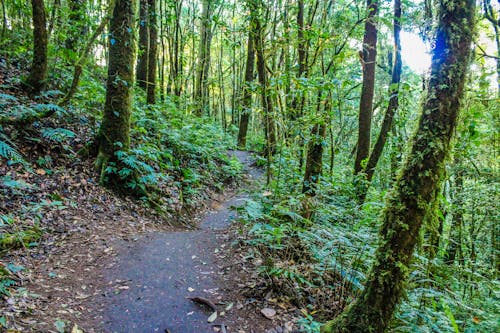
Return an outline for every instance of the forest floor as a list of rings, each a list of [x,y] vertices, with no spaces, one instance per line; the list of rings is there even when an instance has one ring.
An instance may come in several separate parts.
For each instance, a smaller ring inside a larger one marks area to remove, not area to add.
[[[189,216],[190,222],[183,228],[176,222],[163,221],[131,200],[116,197],[93,182],[88,182],[90,168],[77,167],[51,177],[53,183],[43,182],[47,192],[64,193],[62,189],[69,189],[68,197],[74,196],[78,203],[76,207],[54,208],[43,218],[53,220],[53,230],[37,247],[9,252],[2,260],[24,268],[16,272],[16,279],[21,288],[6,299],[0,308],[3,316],[8,319],[10,332],[165,332],[174,333],[237,332],[241,333],[292,332],[298,309],[279,301],[271,292],[258,289],[257,267],[261,264],[250,255],[238,226],[231,223],[236,214],[231,207],[242,205],[249,192],[257,190],[256,183],[262,172],[252,165],[253,161],[248,152],[232,151],[245,166],[246,180],[243,187],[230,189],[223,193],[212,193],[212,199],[204,202]]]

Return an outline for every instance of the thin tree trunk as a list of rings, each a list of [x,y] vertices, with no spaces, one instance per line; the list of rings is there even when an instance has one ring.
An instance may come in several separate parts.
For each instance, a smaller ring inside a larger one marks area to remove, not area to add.
[[[72,82],[70,88],[64,97],[59,103],[59,105],[63,106],[67,105],[72,98],[76,92],[78,87],[80,78],[89,55],[93,45],[98,37],[102,34],[112,15],[115,0],[111,0],[109,6],[108,10],[108,14],[103,18],[100,24],[96,29],[91,37],[88,41],[80,57],[75,64]]]
[[[243,89],[243,95],[241,103],[241,114],[239,127],[238,140],[238,146],[242,148],[246,148],[246,140],[247,136],[249,119],[251,111],[252,95],[250,86],[254,79],[255,53],[254,44],[255,32],[252,30],[256,28],[251,24],[250,25],[248,34],[247,49],[246,67],[245,74],[245,83]]]
[[[319,177],[321,176],[323,163],[323,154],[324,146],[323,142],[326,136],[326,126],[325,122],[318,118],[318,122],[313,127],[311,131],[311,137],[309,142],[306,163],[306,167],[303,181],[302,192],[310,197],[316,196],[316,191],[315,187],[319,182]],[[318,100],[318,109],[319,107],[320,100]]]
[[[139,9],[139,40],[138,55],[136,73],[136,77],[137,85],[145,90],[147,86],[148,68],[148,64],[149,60],[148,56],[149,52],[149,36],[148,17],[149,19],[148,10],[148,0],[140,0]]]
[[[73,0],[69,2],[70,12],[68,19],[68,34],[66,39],[65,44],[66,49],[70,50],[75,54],[78,50],[82,39],[85,35],[85,14],[86,0]]]
[[[366,184],[363,185],[361,195],[361,201],[364,201],[369,184],[373,177],[376,167],[381,156],[391,129],[395,112],[397,111],[399,104],[399,87],[401,79],[402,66],[401,49],[400,37],[401,27],[401,0],[394,0],[394,56],[395,60],[393,65],[391,83],[389,87],[389,102],[377,140],[368,160],[366,167],[364,169],[366,176]]]
[[[260,19],[255,12],[252,16],[253,21],[252,22],[255,26],[256,33],[255,38],[255,46],[257,58],[257,69],[261,90],[262,106],[263,104],[265,122],[264,126],[266,142],[265,154],[268,158],[268,165],[270,157],[276,152],[276,141],[275,126],[273,116],[273,106],[271,96],[270,97],[268,82],[264,52],[264,31]],[[255,5],[253,5],[256,11],[258,11]]]
[[[202,11],[200,35],[200,39],[198,59],[197,70],[195,85],[195,92],[194,96],[196,105],[195,114],[201,116],[204,114],[209,114],[209,103],[207,81],[208,83],[208,71],[210,64],[210,49],[212,32],[211,31],[211,24],[210,20],[212,11],[212,0],[203,0],[202,7]]]
[[[147,104],[156,104],[155,91],[156,86],[157,60],[157,39],[158,35],[157,28],[156,0],[148,0],[148,19],[149,37],[148,60],[148,67],[147,88],[146,90]]]
[[[30,92],[34,94],[37,94],[45,88],[47,73],[47,55],[48,39],[46,27],[46,17],[44,4],[44,0],[32,0],[32,13],[34,30],[33,28],[33,61],[29,76],[27,80],[27,87]]]
[[[435,199],[436,191],[441,184],[445,169],[445,163],[450,150],[452,136],[455,130],[471,51],[471,44],[474,27],[475,0],[441,0],[435,47],[433,52],[430,81],[418,127],[412,140],[409,154],[394,185],[387,198],[387,203],[382,217],[381,242],[376,252],[374,263],[362,293],[350,307],[334,320],[322,327],[321,332],[325,333],[338,332],[346,333],[385,332],[388,328],[397,305],[401,300],[405,290],[404,284],[410,272],[410,264],[424,218]]]
[[[359,107],[358,130],[358,134],[357,149],[354,170],[356,175],[362,171],[364,162],[368,158],[370,150],[370,141],[374,91],[377,47],[377,24],[376,20],[378,13],[378,8],[379,0],[367,0],[367,10],[368,14],[365,23],[365,31],[363,41],[362,55],[361,60],[363,72],[363,81]]]

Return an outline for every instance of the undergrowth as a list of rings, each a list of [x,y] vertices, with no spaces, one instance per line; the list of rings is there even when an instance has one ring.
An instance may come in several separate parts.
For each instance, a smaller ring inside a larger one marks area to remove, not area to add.
[[[287,300],[299,308],[302,316],[298,321],[304,332],[319,332],[321,323],[336,316],[360,294],[371,266],[378,239],[379,215],[384,207],[383,192],[371,194],[367,202],[360,207],[355,198],[352,180],[342,169],[335,170],[334,176],[321,179],[318,194],[312,201],[313,217],[309,220],[304,220],[301,215],[303,196],[300,192],[300,174],[298,165],[289,160],[289,152],[284,149],[281,155],[286,158],[276,159],[273,167],[274,181],[259,195],[253,196],[239,212],[248,237],[247,244],[253,256],[258,257],[261,264],[259,271],[261,279],[265,285],[263,297],[268,290],[272,290],[283,299]],[[466,267],[459,265],[444,265],[442,254],[430,260],[425,250],[427,238],[422,235],[420,249],[415,253],[412,271],[408,285],[408,292],[393,321],[391,332],[489,332],[498,331],[500,324],[496,315],[499,311],[499,281],[491,276],[488,259],[484,258],[483,266]],[[481,195],[476,191],[470,195]],[[442,241],[447,241],[444,234]]]

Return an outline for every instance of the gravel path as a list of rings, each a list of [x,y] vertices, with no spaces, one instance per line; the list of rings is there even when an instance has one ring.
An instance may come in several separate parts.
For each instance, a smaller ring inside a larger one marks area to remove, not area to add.
[[[152,233],[144,235],[124,244],[119,251],[117,265],[106,271],[105,276],[109,286],[104,298],[105,311],[104,316],[104,328],[106,332],[135,333],[164,332],[175,333],[197,333],[214,332],[213,324],[220,323],[218,318],[211,324],[206,321],[213,311],[204,305],[191,301],[186,297],[201,297],[223,303],[225,298],[217,284],[219,269],[215,262],[217,253],[222,250],[215,234],[228,227],[236,213],[229,207],[242,205],[247,195],[241,190],[221,203],[216,211],[210,213],[203,218],[199,230],[178,232]],[[232,153],[245,165],[245,169],[250,179],[257,179],[262,175],[262,171],[252,166],[253,160],[248,152],[234,151]],[[224,305],[219,305],[220,310],[224,310]]]

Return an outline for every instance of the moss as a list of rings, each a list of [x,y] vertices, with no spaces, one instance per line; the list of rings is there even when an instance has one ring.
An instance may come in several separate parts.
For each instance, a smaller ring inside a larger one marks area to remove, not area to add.
[[[130,145],[130,124],[132,93],[132,89],[134,81],[133,70],[133,65],[135,57],[135,41],[133,29],[135,22],[135,0],[118,0],[115,5],[110,25],[110,40],[108,74],[105,109],[103,118],[98,136],[99,147],[96,166],[101,175],[100,179],[102,183],[109,182],[117,185],[124,182],[116,176],[107,180],[104,176],[109,162],[118,163],[116,152],[120,150],[127,151]]]
[[[339,317],[325,325],[322,332],[384,332],[388,328],[396,307],[404,294],[406,282],[412,257],[424,220],[436,199],[444,173],[444,165],[450,149],[450,141],[456,126],[467,66],[469,61],[472,36],[470,27],[474,25],[474,0],[456,0],[452,10],[442,3],[436,45],[434,50],[429,88],[417,130],[410,144],[411,149],[392,190],[388,195],[386,208],[383,214],[380,235],[382,240],[376,252],[376,260],[369,275],[364,291],[356,301]],[[468,24],[453,24],[467,22]]]
[[[0,235],[0,250],[4,250],[13,249],[19,248],[27,246],[31,243],[38,241],[42,235],[41,229],[36,228],[20,231],[13,233],[4,233]]]

